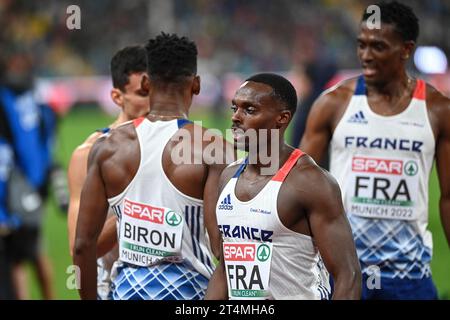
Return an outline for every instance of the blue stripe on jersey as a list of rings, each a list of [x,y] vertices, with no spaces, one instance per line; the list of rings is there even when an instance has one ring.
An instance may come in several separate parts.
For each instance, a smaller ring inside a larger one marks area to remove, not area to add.
[[[195,256],[198,257],[197,251],[197,247],[195,242],[194,233],[194,224],[195,226],[194,216],[195,206],[191,206],[191,222],[190,226],[191,236],[194,253]]]
[[[111,207],[114,212],[119,220],[121,219],[121,214],[122,216],[120,206],[113,206]]]
[[[203,254],[203,253],[199,244],[200,240],[200,225],[199,221],[200,215],[200,206],[197,206],[197,210],[196,221],[197,222],[196,235],[197,244],[199,249],[200,255],[200,259],[203,265],[204,263],[205,265],[205,260]]]
[[[187,124],[192,123],[193,122],[187,119],[179,119],[177,120],[178,128],[182,128],[183,127]]]
[[[364,95],[366,94],[366,90],[365,85],[364,78],[362,75],[358,77],[356,86],[354,95]]]
[[[213,273],[213,268],[210,260],[207,254],[205,254],[200,246],[200,215],[201,207],[199,206],[185,206],[185,219],[188,226],[191,232],[191,238],[194,256],[202,262],[202,264],[206,266],[209,272]],[[197,214],[195,209],[197,208]],[[204,260],[206,256],[206,261]]]
[[[112,129],[108,127],[104,127],[106,128],[97,129],[96,132],[102,132],[103,134],[107,133]]]
[[[210,260],[208,256],[206,257],[207,259],[207,265],[212,272],[212,265]]]
[[[321,284],[319,284],[318,288],[321,298],[321,300],[329,300],[330,298],[330,293],[328,289],[324,286]]]
[[[244,159],[246,160],[241,164],[239,168],[233,177],[234,178],[238,178],[244,169],[245,167],[248,163],[248,157]]]

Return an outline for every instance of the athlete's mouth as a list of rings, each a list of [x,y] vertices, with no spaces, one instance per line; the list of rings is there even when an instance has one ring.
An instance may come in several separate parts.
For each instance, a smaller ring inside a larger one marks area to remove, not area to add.
[[[231,129],[233,136],[233,137],[235,141],[240,140],[244,137],[245,133],[244,129],[241,128],[236,126],[232,126]]]
[[[377,72],[378,71],[375,67],[369,66],[363,66],[363,75],[367,77],[374,76]]]

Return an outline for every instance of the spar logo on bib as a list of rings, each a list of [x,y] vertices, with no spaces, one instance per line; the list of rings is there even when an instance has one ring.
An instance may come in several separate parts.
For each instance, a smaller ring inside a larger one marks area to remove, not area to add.
[[[263,262],[267,261],[270,256],[271,252],[270,247],[266,244],[259,244],[257,249],[255,244],[228,244],[224,246],[224,256],[226,260],[231,261],[253,261],[257,260],[258,261]]]
[[[257,259],[262,262],[268,261],[267,260],[270,256],[270,250],[269,246],[265,245],[266,244],[262,244],[258,247],[257,254]]]
[[[405,165],[404,170],[406,175],[411,176],[415,176],[418,172],[418,166],[416,162],[414,161],[408,161]]]
[[[182,221],[181,215],[173,211],[168,211],[166,215],[166,221],[168,225],[175,227],[179,225]]]
[[[403,160],[395,160],[372,158],[358,157],[354,157],[352,161],[352,171],[355,172],[378,173],[396,175],[401,175],[403,170]]]
[[[164,213],[165,209],[163,208],[153,206],[135,202],[125,199],[124,204],[124,213],[130,217],[138,219],[147,221],[158,224],[164,224]]]
[[[229,261],[254,261],[255,259],[256,248],[256,244],[224,244],[224,258]]]

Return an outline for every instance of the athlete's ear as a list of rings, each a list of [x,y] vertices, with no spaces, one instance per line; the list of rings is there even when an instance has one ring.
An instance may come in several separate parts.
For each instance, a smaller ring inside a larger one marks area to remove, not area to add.
[[[402,59],[404,60],[408,60],[412,54],[415,47],[415,42],[413,41],[405,41],[403,46],[402,53]]]
[[[123,94],[121,90],[117,88],[113,88],[110,93],[111,98],[116,105],[121,108],[123,107]]]
[[[145,92],[149,92],[150,90],[150,81],[149,77],[145,72],[142,76],[141,83],[141,89],[145,91]]]
[[[286,110],[282,110],[277,118],[277,129],[279,129],[284,126],[285,128],[289,124],[292,118],[292,113],[290,110],[284,109]]]
[[[200,92],[201,86],[201,82],[200,75],[199,77],[198,75],[194,77],[192,85],[192,92],[194,95],[198,95]]]

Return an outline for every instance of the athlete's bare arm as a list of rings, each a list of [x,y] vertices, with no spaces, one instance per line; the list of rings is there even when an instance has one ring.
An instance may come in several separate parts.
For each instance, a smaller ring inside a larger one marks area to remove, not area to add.
[[[305,132],[300,143],[300,149],[309,155],[319,164],[326,152],[334,130],[339,120],[342,116],[350,100],[354,90],[355,82],[354,80],[343,81],[341,85],[322,94],[314,103],[308,116]]]
[[[232,144],[228,142],[220,135],[211,135],[210,140],[203,143],[203,151],[214,146],[222,146],[222,154],[205,152],[203,154],[204,161],[209,164],[208,169],[208,177],[205,185],[203,198],[204,202],[204,213],[205,225],[207,229],[213,254],[217,260],[220,256],[221,248],[221,235],[217,223],[216,206],[220,192],[219,191],[219,187],[221,174],[226,167],[236,159],[236,153]]]
[[[128,124],[114,130],[104,141],[99,141],[95,143],[89,155],[87,177],[81,193],[81,199],[74,251],[74,264],[80,266],[81,280],[80,295],[82,299],[96,299],[97,287],[97,276],[96,261],[97,241],[105,221],[109,205],[107,199],[121,193],[130,182],[138,168],[140,156],[136,133],[132,124]]]
[[[429,112],[430,118],[436,139],[436,165],[440,187],[440,212],[441,220],[448,244],[450,248],[450,164],[450,99],[444,96],[432,88],[427,89],[428,96],[427,99],[427,105],[431,107]]]
[[[85,180],[87,168],[87,160],[90,148],[85,145],[82,145],[76,149],[72,154],[68,169],[68,183],[70,198],[68,212],[68,233],[70,254],[73,256],[73,249],[75,237],[76,226],[80,202],[81,191]]]
[[[113,249],[117,244],[117,218],[115,213],[107,218],[100,234],[97,241],[97,258],[102,257]]]
[[[70,199],[68,213],[68,227],[69,247],[71,256],[73,256],[73,252],[76,228],[80,203],[81,192],[87,173],[88,156],[94,142],[100,137],[101,133],[95,132],[85,142],[74,150],[68,168],[68,180],[70,195]],[[104,229],[98,240],[97,256],[100,257],[102,256],[113,248],[116,242],[116,230],[115,217],[113,216],[106,221]]]
[[[228,299],[228,291],[224,260],[223,256],[222,243],[222,238],[219,232],[220,241],[219,242],[220,253],[219,256],[219,263],[216,268],[208,284],[207,293],[206,291],[205,300],[224,300]],[[238,169],[239,165],[234,165],[225,169],[224,169],[220,177],[220,179],[217,185],[213,190],[217,194],[216,198],[216,202],[221,192],[225,186],[235,173]],[[214,205],[214,213],[215,211],[215,207],[216,203]]]
[[[89,159],[88,172],[81,196],[80,211],[78,219],[75,243],[73,259],[75,265],[79,266],[80,270],[80,297],[83,299],[96,299],[97,293],[96,247],[97,239],[101,231],[107,215],[108,205],[104,184],[101,173],[101,164],[109,155],[104,152],[99,144],[95,144],[89,155]]]
[[[205,226],[207,230],[210,242],[211,248],[213,254],[216,259],[220,257],[221,236],[217,224],[216,209],[216,205],[219,195],[214,191],[217,187],[221,173],[224,168],[224,165],[210,165],[208,172],[208,177],[205,186],[203,200],[204,198],[204,220]]]
[[[339,186],[332,176],[317,166],[309,156],[302,156],[286,181],[286,188],[294,190],[297,196],[296,201],[297,210],[290,212],[299,212],[301,217],[305,215],[309,222],[310,232],[315,244],[318,248],[327,269],[333,277],[334,283],[334,290],[333,299],[360,299],[361,293],[361,273],[350,226],[346,217],[341,198]],[[286,227],[296,231],[295,225]],[[280,216],[284,214],[279,210]],[[300,219],[299,224],[303,224]]]

